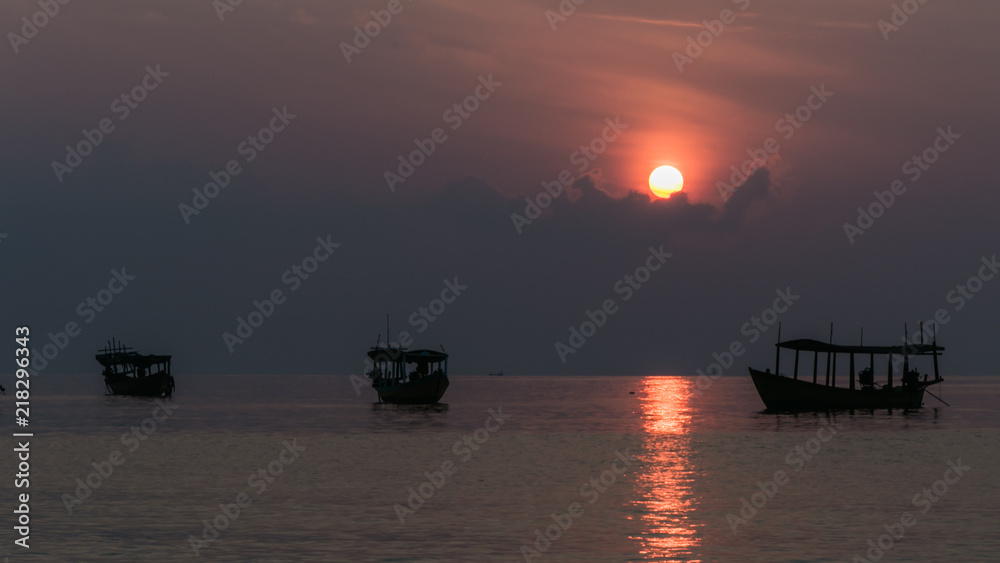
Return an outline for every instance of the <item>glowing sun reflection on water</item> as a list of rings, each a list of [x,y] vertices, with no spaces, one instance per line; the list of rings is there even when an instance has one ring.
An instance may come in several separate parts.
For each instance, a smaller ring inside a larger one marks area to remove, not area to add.
[[[691,417],[690,396],[690,381],[681,378],[669,377],[649,377],[644,379],[640,401],[645,437],[645,447],[641,454],[643,468],[636,478],[636,498],[633,502],[642,521],[642,534],[634,539],[640,543],[639,551],[644,560],[669,561],[692,561],[693,548],[698,544],[697,530],[689,517],[695,506],[692,486],[695,475],[691,466],[690,421]]]

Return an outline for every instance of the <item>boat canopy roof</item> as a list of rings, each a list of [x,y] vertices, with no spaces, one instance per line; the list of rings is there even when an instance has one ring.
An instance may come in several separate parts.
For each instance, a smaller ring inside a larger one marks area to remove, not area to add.
[[[374,360],[386,360],[393,361],[401,359],[407,363],[430,362],[437,362],[447,360],[448,354],[438,351],[426,349],[410,350],[395,348],[374,347],[368,351],[368,356]]]
[[[442,352],[426,349],[422,349],[405,352],[405,360],[407,363],[420,362],[433,362],[442,361],[448,358],[447,354]]]
[[[797,339],[776,343],[777,347],[799,351],[834,353],[857,354],[877,354],[886,355],[890,354],[907,355],[930,355],[944,351],[945,347],[929,344],[915,344],[891,346],[858,346],[832,344],[811,339]]]

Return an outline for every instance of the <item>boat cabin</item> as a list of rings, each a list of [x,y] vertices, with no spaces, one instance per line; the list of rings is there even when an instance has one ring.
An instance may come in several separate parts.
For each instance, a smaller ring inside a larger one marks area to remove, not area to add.
[[[368,351],[368,356],[374,364],[368,374],[372,380],[374,387],[387,386],[416,381],[428,375],[447,375],[448,365],[448,357],[446,353],[426,349],[410,350],[400,347],[381,347],[377,346]]]
[[[777,343],[775,374],[785,375],[780,372],[781,349],[795,351],[792,378],[796,380],[800,378],[799,367],[801,353],[806,353],[806,362],[812,354],[812,383],[817,384],[820,376],[819,358],[823,357],[825,365],[823,371],[824,385],[836,387],[837,369],[837,361],[839,356],[843,367],[843,357],[847,355],[849,389],[871,389],[883,386],[875,382],[876,368],[875,355],[887,356],[886,377],[884,387],[890,389],[900,383],[905,387],[921,384],[921,373],[915,368],[911,370],[911,360],[921,357],[931,356],[931,366],[924,370],[922,383],[931,383],[940,380],[938,365],[938,356],[944,351],[943,347],[932,344],[910,344],[895,346],[838,345],[811,339],[796,339]],[[901,382],[894,382],[893,375],[901,358],[902,364],[902,373]],[[859,371],[855,371],[859,362],[868,364]],[[933,380],[928,381],[929,370],[933,372]],[[805,373],[802,378],[810,378],[809,374]]]

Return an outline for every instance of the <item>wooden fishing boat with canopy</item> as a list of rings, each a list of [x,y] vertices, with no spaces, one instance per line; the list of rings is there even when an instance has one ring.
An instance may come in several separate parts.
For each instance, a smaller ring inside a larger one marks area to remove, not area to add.
[[[174,379],[170,372],[171,355],[142,355],[112,339],[94,358],[102,365],[106,388],[106,394],[154,397],[170,397],[175,387]]]
[[[448,353],[426,349],[409,350],[401,346],[381,346],[377,344],[367,353],[374,365],[367,374],[372,382],[372,386],[378,394],[380,402],[409,405],[438,403],[449,386],[448,372]]]
[[[779,341],[776,345],[775,373],[748,368],[754,384],[767,409],[783,411],[896,408],[910,409],[922,407],[925,389],[944,380],[939,374],[938,358],[945,349],[936,345],[936,332],[932,344],[923,344],[923,327],[921,326],[921,343],[890,346],[841,345],[833,344],[832,329],[829,343],[811,339],[780,341],[780,328],[779,324]],[[794,351],[794,364],[791,378],[780,372],[781,349]],[[848,387],[837,387],[837,358],[847,356]],[[875,382],[876,366],[875,356],[887,356],[886,380],[883,385]],[[918,360],[930,356],[934,379],[928,379],[926,368],[922,376],[916,368],[910,369]],[[798,373],[801,353],[812,354],[812,376]],[[894,381],[893,372],[902,358],[902,376],[900,381]],[[825,354],[825,374],[819,375],[820,357]],[[868,365],[856,372],[859,363]],[[931,392],[926,393],[942,400]]]

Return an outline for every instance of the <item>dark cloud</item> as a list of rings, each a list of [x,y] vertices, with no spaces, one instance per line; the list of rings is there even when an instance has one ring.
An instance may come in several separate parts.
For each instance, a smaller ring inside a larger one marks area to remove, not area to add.
[[[766,200],[769,194],[770,186],[770,173],[768,169],[762,167],[755,171],[742,185],[735,187],[730,198],[725,203],[721,214],[718,218],[718,225],[730,228],[740,221],[755,203]]]

